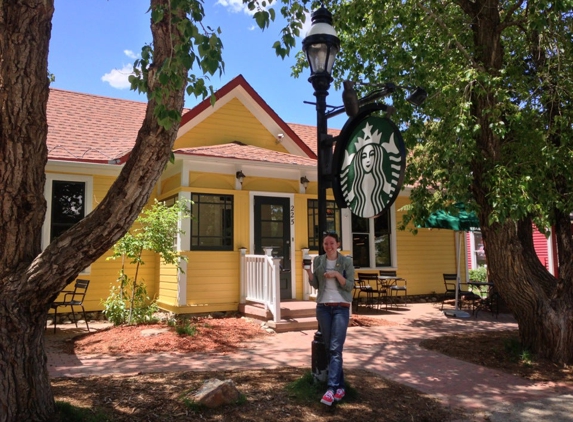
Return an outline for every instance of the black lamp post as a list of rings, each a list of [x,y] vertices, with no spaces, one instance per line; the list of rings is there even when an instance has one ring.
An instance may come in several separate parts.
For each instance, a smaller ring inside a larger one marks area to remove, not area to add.
[[[326,217],[326,189],[332,186],[332,155],[333,139],[327,133],[326,100],[332,79],[331,72],[336,55],[340,48],[340,41],[332,24],[332,15],[325,7],[320,7],[311,16],[311,28],[306,37],[302,42],[303,48],[310,66],[311,74],[309,79],[315,91],[317,118],[318,172],[317,176],[318,188],[318,229],[319,253],[323,255],[323,237],[327,228]]]

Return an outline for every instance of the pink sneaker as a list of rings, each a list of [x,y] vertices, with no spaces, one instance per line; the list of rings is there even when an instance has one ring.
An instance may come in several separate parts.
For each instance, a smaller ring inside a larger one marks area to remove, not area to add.
[[[343,399],[345,395],[345,390],[342,388],[338,388],[340,389],[337,389],[335,394],[334,395],[334,399],[335,401],[339,401]]]
[[[330,406],[333,404],[334,400],[334,392],[331,390],[327,390],[327,391],[323,396],[321,400],[321,403],[326,404],[324,405]]]

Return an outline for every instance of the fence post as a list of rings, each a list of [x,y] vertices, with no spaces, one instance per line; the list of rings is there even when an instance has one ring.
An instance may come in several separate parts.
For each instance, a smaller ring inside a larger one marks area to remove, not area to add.
[[[246,282],[247,284],[246,275],[246,262],[245,264],[247,248],[242,247],[239,248],[240,254],[240,303],[242,304],[246,303],[246,289],[247,291]]]

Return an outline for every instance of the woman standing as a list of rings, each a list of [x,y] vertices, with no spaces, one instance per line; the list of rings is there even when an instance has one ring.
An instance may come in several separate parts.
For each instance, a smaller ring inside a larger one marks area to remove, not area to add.
[[[352,259],[337,253],[340,246],[339,238],[336,233],[330,232],[325,234],[323,241],[324,254],[316,257],[313,264],[313,271],[307,269],[310,285],[318,289],[316,315],[325,345],[329,364],[328,369],[327,391],[322,398],[321,402],[329,406],[335,401],[339,401],[345,396],[345,386],[343,372],[343,362],[342,353],[349,322],[349,313],[352,302],[352,294],[354,283],[354,270]]]

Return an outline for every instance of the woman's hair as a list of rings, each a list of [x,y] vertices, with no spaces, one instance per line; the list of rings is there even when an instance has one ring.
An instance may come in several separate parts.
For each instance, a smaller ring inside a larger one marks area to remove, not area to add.
[[[324,233],[323,240],[327,237],[331,237],[335,239],[338,244],[339,240],[339,237],[337,233],[333,231],[328,231]]]

